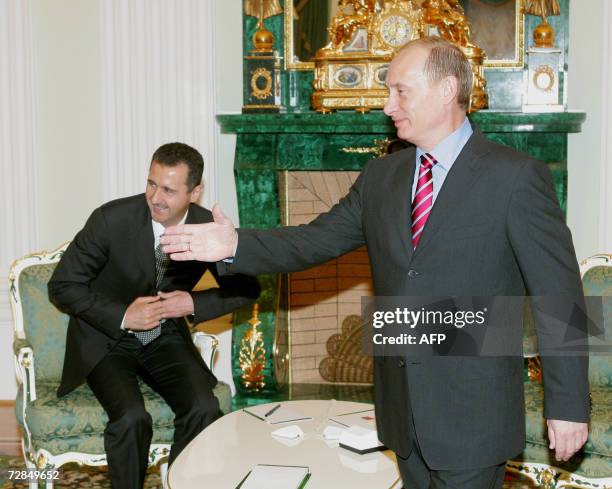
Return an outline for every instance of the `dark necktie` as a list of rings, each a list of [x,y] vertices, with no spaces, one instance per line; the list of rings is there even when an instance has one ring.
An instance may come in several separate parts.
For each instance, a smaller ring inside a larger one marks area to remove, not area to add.
[[[432,168],[438,162],[431,154],[427,153],[420,156],[421,163],[419,167],[419,172],[416,190],[412,206],[412,227],[411,225],[413,249],[416,249],[429,216],[433,205],[433,185]]]
[[[169,263],[169,256],[161,250],[161,244],[155,248],[155,260],[156,278],[155,285],[158,290]],[[161,321],[159,325],[149,330],[138,331],[134,331],[135,336],[138,338],[143,345],[147,345],[160,336],[161,332]]]

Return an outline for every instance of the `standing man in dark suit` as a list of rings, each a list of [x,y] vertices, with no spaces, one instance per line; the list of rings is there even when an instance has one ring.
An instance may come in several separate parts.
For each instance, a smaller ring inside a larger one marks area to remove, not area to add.
[[[214,223],[198,226],[178,226],[167,230],[164,249],[176,260],[227,260],[219,266],[229,272],[267,273],[299,271],[367,244],[375,292],[380,296],[522,296],[526,292],[533,296],[563,297],[565,302],[582,306],[584,298],[570,233],[564,222],[546,165],[510,148],[491,142],[466,119],[473,76],[467,59],[455,45],[434,36],[409,42],[391,62],[386,79],[390,95],[384,111],[394,120],[399,136],[417,146],[369,162],[348,194],[336,206],[307,225],[262,231],[245,229],[236,230],[217,207],[213,208]],[[521,357],[443,357],[374,357],[375,406],[379,438],[395,452],[406,489],[501,489],[506,460],[522,451],[526,439]],[[587,357],[542,357],[548,434],[557,459],[568,460],[586,441],[589,412]],[[509,323],[511,334],[520,339],[522,328]],[[560,330],[547,331],[553,338],[564,335]],[[543,332],[543,322],[538,322],[538,332]]]
[[[57,395],[64,396],[86,380],[109,416],[104,438],[110,477],[114,489],[134,489],[143,486],[152,434],[151,417],[145,408],[138,382],[141,378],[163,397],[175,413],[175,435],[169,458],[170,463],[198,433],[220,416],[219,405],[212,391],[217,381],[200,356],[191,339],[185,316],[191,316],[194,324],[223,315],[256,299],[260,291],[255,278],[240,276],[219,277],[214,264],[203,262],[182,263],[170,261],[161,250],[159,239],[166,227],[183,223],[192,224],[212,221],[212,213],[196,204],[202,190],[203,159],[198,150],[181,143],[170,143],[160,147],[152,156],[145,194],[111,201],[95,210],[65,252],[48,285],[50,299],[61,310],[70,315],[62,380]],[[219,287],[203,291],[191,291],[207,269],[217,278]]]

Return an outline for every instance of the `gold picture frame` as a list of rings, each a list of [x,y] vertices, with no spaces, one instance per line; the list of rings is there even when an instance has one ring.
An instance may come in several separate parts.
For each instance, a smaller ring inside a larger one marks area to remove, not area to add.
[[[492,59],[485,59],[483,68],[522,68],[524,64],[524,53],[525,43],[524,39],[525,19],[524,15],[521,11],[522,0],[514,0],[514,11],[513,24],[506,29],[513,33],[513,46],[509,46],[511,41],[507,41],[506,51],[513,53],[507,57]],[[285,70],[299,70],[303,71],[314,70],[314,61],[303,61],[296,58],[294,48],[294,9],[289,6],[284,11],[284,52]],[[480,6],[488,2],[481,0],[462,0],[471,23],[476,14],[481,15],[474,19],[474,24],[485,22],[490,13]],[[476,41],[480,33],[473,31],[474,41],[488,53],[487,44],[489,40],[485,31],[482,35],[481,44]],[[499,42],[499,36],[492,36],[491,42]],[[286,0],[287,4],[294,0]],[[499,33],[496,28],[494,33]]]
[[[523,0],[461,0],[467,17],[472,27],[472,41],[488,54],[483,64],[484,68],[524,68],[524,57],[525,43],[524,39],[525,17],[522,11]],[[498,22],[492,22],[494,17]],[[514,9],[510,8],[514,3]]]

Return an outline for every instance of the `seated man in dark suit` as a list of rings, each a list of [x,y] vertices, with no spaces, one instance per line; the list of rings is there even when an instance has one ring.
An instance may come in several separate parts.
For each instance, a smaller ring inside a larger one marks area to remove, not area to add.
[[[220,416],[219,405],[212,391],[217,381],[200,356],[191,339],[185,316],[191,316],[195,324],[217,317],[249,303],[259,296],[259,286],[255,278],[243,276],[219,277],[214,264],[203,262],[183,263],[171,262],[161,250],[159,239],[166,227],[183,223],[204,223],[213,221],[211,212],[195,204],[202,193],[203,158],[198,151],[182,143],[170,143],[160,147],[152,157],[145,193],[109,202],[96,209],[68,247],[48,284],[50,300],[61,310],[70,315],[62,380],[57,395],[66,395],[85,380],[110,417],[104,440],[113,489],[133,489],[143,486],[152,432],[151,416],[145,409],[138,383],[141,378],[163,397],[175,413],[175,436],[169,459],[170,463],[198,433]],[[192,289],[208,269],[214,275],[220,287],[197,292]]]

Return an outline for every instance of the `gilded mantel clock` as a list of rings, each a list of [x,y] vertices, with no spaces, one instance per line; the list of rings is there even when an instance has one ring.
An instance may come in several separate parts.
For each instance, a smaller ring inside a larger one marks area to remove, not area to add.
[[[331,40],[329,44],[318,51],[315,57],[315,89],[312,96],[312,106],[320,112],[327,112],[338,109],[349,109],[353,108],[359,112],[366,112],[373,108],[382,108],[388,95],[385,81],[388,65],[396,51],[410,40],[420,37],[422,29],[420,11],[414,8],[412,2],[398,0],[386,2],[382,10],[376,0],[339,0],[340,10],[333,19],[328,30]]]
[[[413,38],[419,36],[414,36],[414,26],[417,20],[410,17],[408,13],[403,11],[397,7],[393,7],[379,16],[374,25],[374,33],[380,45],[384,48],[390,50],[396,50]]]
[[[354,109],[359,112],[366,112],[374,108],[382,108],[387,100],[388,92],[385,81],[389,63],[397,51],[408,42],[426,35],[433,27],[437,33],[460,47],[472,65],[474,76],[472,95],[470,102],[470,111],[486,108],[488,104],[485,81],[482,70],[485,53],[471,41],[469,23],[458,0],[425,0],[417,8],[412,0],[388,0],[384,2],[377,0],[338,0],[339,10],[330,23],[328,30],[330,43],[316,52],[314,90],[311,101],[314,109],[320,112],[328,112],[339,109]]]

